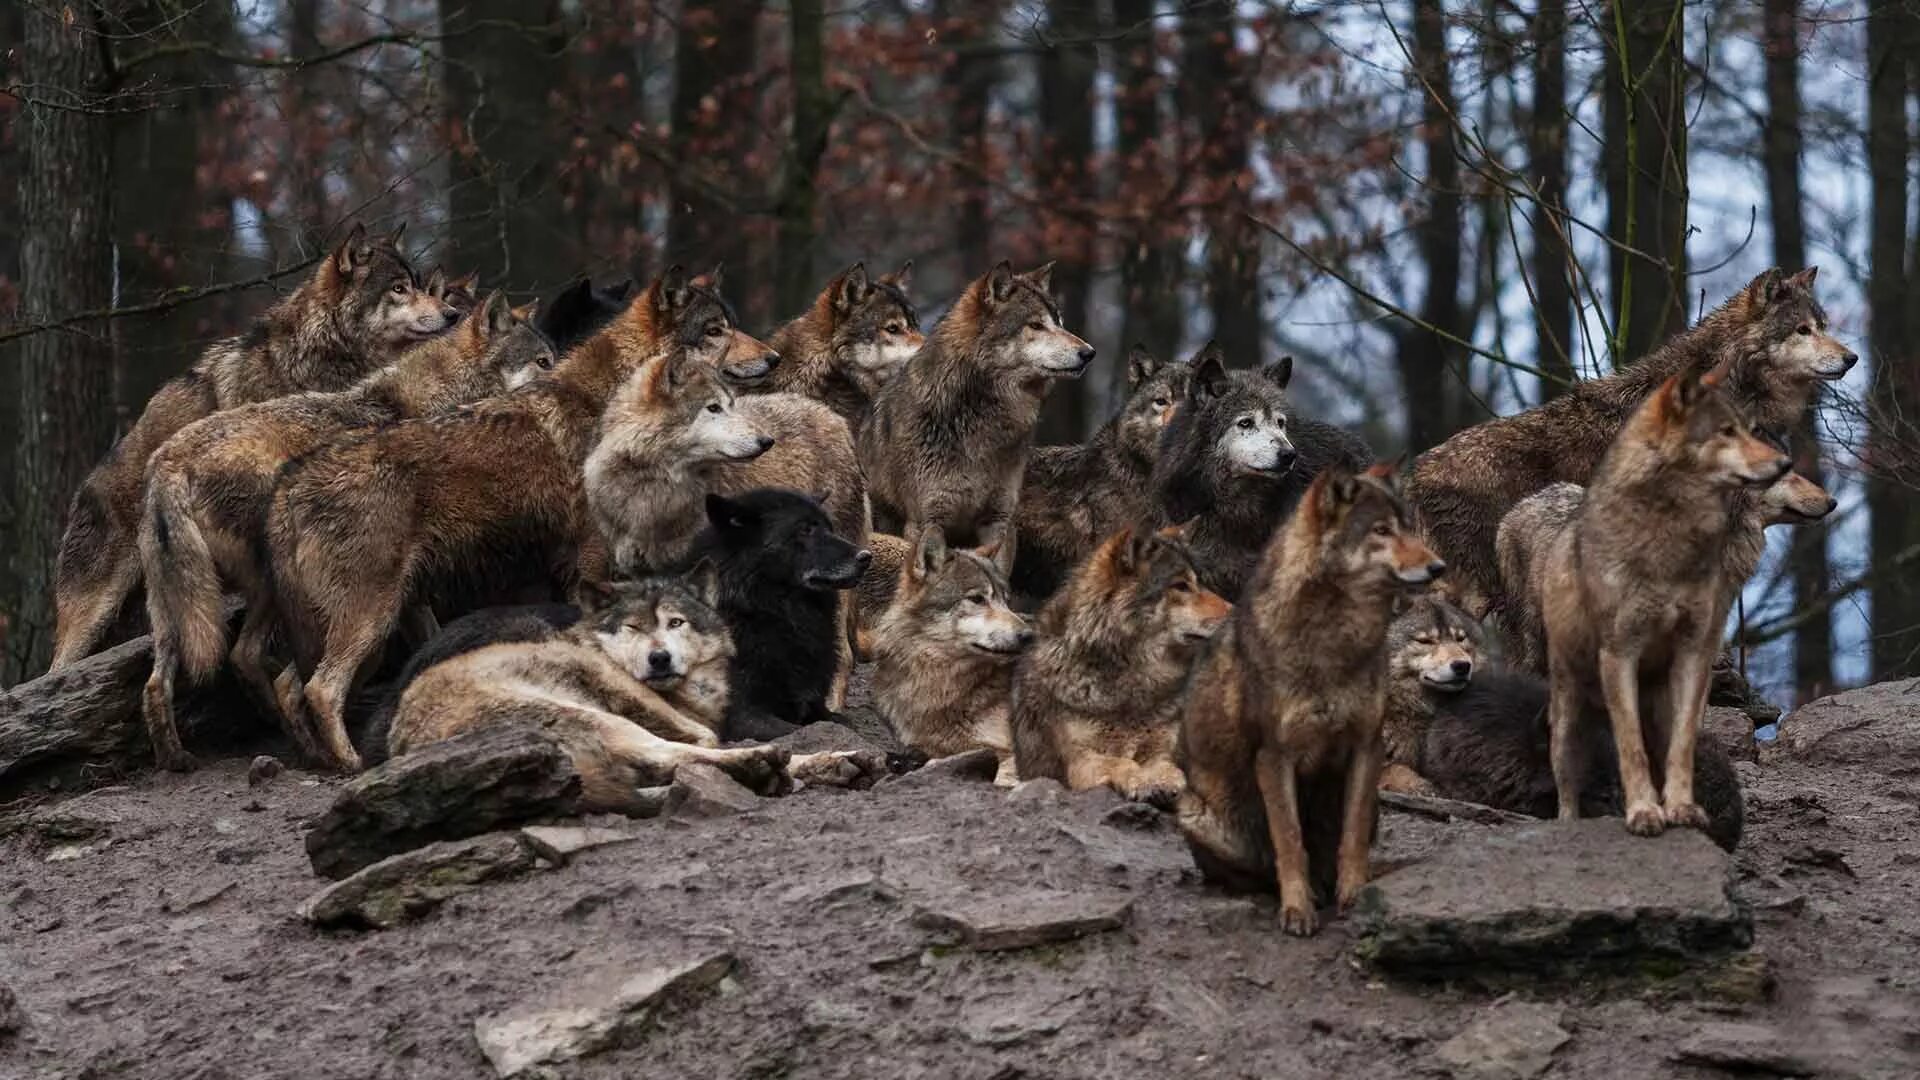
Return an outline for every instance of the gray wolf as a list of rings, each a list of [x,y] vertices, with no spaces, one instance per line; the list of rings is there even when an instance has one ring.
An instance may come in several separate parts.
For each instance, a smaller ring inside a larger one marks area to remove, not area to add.
[[[1480,624],[1450,602],[1430,592],[1407,600],[1389,627],[1387,642],[1388,683],[1382,729],[1385,760],[1380,789],[1410,794],[1435,794],[1432,785],[1418,772],[1421,749],[1435,699],[1464,691],[1471,684],[1485,657],[1487,643]]]
[[[769,391],[797,394],[824,403],[845,421],[850,431],[857,430],[869,411],[878,389],[893,378],[926,341],[908,293],[913,262],[909,261],[893,273],[873,278],[860,262],[835,277],[805,313],[776,330],[768,340],[783,358],[765,385]]]

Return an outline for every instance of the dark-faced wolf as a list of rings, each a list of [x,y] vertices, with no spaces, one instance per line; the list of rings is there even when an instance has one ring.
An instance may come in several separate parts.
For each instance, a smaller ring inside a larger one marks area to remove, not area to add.
[[[870,409],[875,394],[901,370],[926,341],[908,294],[912,265],[910,260],[894,273],[872,278],[862,263],[857,263],[831,281],[807,312],[773,332],[768,341],[782,357],[767,383],[768,391],[797,394],[824,403],[845,421],[850,431],[857,431]]]

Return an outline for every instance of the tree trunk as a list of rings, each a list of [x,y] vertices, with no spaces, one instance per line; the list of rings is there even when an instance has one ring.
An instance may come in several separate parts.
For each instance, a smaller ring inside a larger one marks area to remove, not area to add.
[[[95,324],[74,332],[38,334],[24,340],[20,349],[21,419],[14,480],[14,505],[19,515],[19,544],[15,551],[20,594],[9,636],[7,682],[45,668],[52,639],[51,575],[70,497],[112,442],[112,351],[105,330]],[[25,164],[20,173],[24,319],[34,321],[109,306],[112,296],[112,125],[85,111],[29,104],[17,129],[24,139]],[[69,7],[30,7],[26,15],[21,79],[49,101],[92,103],[103,84],[105,50],[93,6],[80,4]]]
[[[1566,80],[1567,0],[1542,0],[1534,17],[1533,99],[1528,148],[1531,176],[1536,184],[1541,204],[1531,208],[1534,219],[1532,261],[1535,312],[1540,341],[1536,359],[1537,367],[1570,382],[1574,377],[1577,348],[1573,325],[1573,282],[1567,243],[1570,232],[1564,214],[1568,190]],[[1542,382],[1541,394],[1543,401],[1561,392],[1554,383]]]
[[[1462,211],[1460,167],[1454,144],[1455,107],[1445,35],[1446,17],[1440,0],[1420,0],[1413,5],[1413,62],[1423,106],[1422,142],[1426,175],[1423,180],[1428,210],[1415,228],[1426,285],[1419,315],[1426,325],[1464,337],[1460,302]],[[1399,333],[1397,353],[1403,392],[1408,453],[1416,454],[1442,441],[1460,420],[1448,414],[1448,381],[1461,377],[1462,358],[1457,347],[1447,343],[1438,333],[1411,326]]]
[[[1766,0],[1764,36],[1765,74],[1768,109],[1763,142],[1775,263],[1791,272],[1805,266],[1807,259],[1801,181],[1801,106],[1798,82],[1797,0]],[[1826,523],[1818,522],[1792,530],[1789,557],[1795,611],[1819,602],[1830,591]],[[1820,617],[1799,628],[1794,635],[1794,679],[1796,703],[1803,703],[1833,689],[1831,617]],[[1810,409],[1793,438],[1797,472],[1823,483],[1817,412]]]
[[[1617,365],[1637,359],[1688,324],[1686,269],[1687,148],[1683,17],[1683,0],[1613,0],[1601,31],[1606,43],[1604,128],[1608,200],[1610,298],[1616,311],[1612,362]]]
[[[945,90],[951,102],[950,141],[956,152],[976,164],[986,161],[987,122],[993,84],[999,71],[997,60],[967,52],[990,41],[998,21],[998,3],[966,4],[943,0],[935,9],[942,39],[958,54],[945,74]],[[959,212],[955,223],[961,280],[968,280],[986,271],[993,264],[990,195],[983,178],[957,170],[953,180]]]
[[[455,273],[478,269],[483,287],[507,286],[523,292],[549,289],[569,279],[585,258],[563,241],[570,232],[560,189],[560,171],[568,157],[553,113],[555,100],[565,82],[565,28],[559,0],[440,0],[441,26],[446,35],[444,81],[455,150],[450,159],[451,250],[459,261]]]
[[[332,71],[332,64],[319,64],[293,72],[286,81],[287,160],[300,163],[288,172],[293,186],[294,226],[306,246],[311,248],[323,241],[323,232],[330,224],[330,201],[326,193],[332,145],[332,125],[327,114],[328,88],[324,85]],[[288,45],[292,57],[316,56],[321,50],[320,0],[289,0],[286,13]]]
[[[1874,367],[1870,397],[1867,492],[1871,514],[1871,570],[1886,568],[1897,554],[1920,542],[1920,519],[1913,487],[1913,418],[1920,415],[1920,386],[1915,385],[1909,339],[1914,322],[1908,314],[1909,286],[1906,268],[1909,132],[1906,109],[1907,43],[1913,40],[1913,20],[1899,5],[1879,4],[1868,8],[1867,152],[1871,195],[1869,306],[1869,346]],[[1872,678],[1883,681],[1914,670],[1913,652],[1920,641],[1920,597],[1910,572],[1891,572],[1874,583],[1871,610]]]
[[[757,55],[755,32],[763,0],[688,0],[680,18],[675,45],[672,144],[679,165],[713,178],[730,179],[732,174],[716,165],[737,158],[753,137],[758,113],[749,93]],[[706,191],[682,174],[671,179],[667,259],[701,271],[718,264],[729,268],[735,280],[744,284],[754,279],[748,221],[718,193]],[[758,321],[745,294],[736,289],[731,294],[751,324]]]
[[[1123,326],[1117,344],[1122,353],[1139,343],[1169,360],[1182,343],[1179,254],[1157,209],[1171,178],[1161,142],[1163,125],[1159,100],[1163,81],[1155,65],[1154,0],[1113,0],[1114,31],[1128,34],[1115,42],[1116,146],[1120,163],[1118,182],[1121,205],[1139,205],[1144,212],[1121,255]]]
[[[1208,207],[1207,284],[1214,325],[1213,339],[1220,344],[1232,366],[1257,366],[1264,356],[1259,278],[1261,249],[1259,236],[1244,220],[1252,177],[1248,162],[1250,117],[1254,96],[1248,73],[1251,61],[1236,45],[1232,4],[1189,10],[1182,18],[1181,104],[1187,141],[1182,156],[1196,163],[1204,184],[1203,201]]]
[[[1043,195],[1055,206],[1081,207],[1098,194],[1092,172],[1094,91],[1097,59],[1092,40],[1098,33],[1093,11],[1085,0],[1055,0],[1050,4],[1049,35],[1053,45],[1040,59],[1041,127],[1036,144],[1040,156],[1033,166]],[[1052,215],[1042,223],[1048,256],[1057,262],[1051,281],[1067,327],[1086,338],[1093,336],[1089,325],[1093,251],[1090,231],[1066,215]],[[1089,376],[1056,385],[1047,396],[1036,437],[1041,444],[1076,443],[1088,430]],[[1123,357],[1104,357],[1107,365],[1124,364]]]
[[[825,85],[823,0],[791,0],[790,72],[792,123],[784,170],[782,197],[778,208],[779,230],[776,318],[786,319],[804,311],[819,287],[814,278],[817,202],[816,172],[827,145],[833,106]]]

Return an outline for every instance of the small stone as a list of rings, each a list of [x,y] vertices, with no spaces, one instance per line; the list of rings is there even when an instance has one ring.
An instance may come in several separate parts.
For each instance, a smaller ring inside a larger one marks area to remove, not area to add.
[[[715,952],[690,962],[629,973],[617,971],[562,980],[563,990],[554,998],[477,1020],[473,1030],[481,1051],[501,1079],[524,1075],[537,1067],[567,1062],[616,1046],[630,1046],[640,1041],[661,1009],[683,1004],[719,988],[733,970],[734,960],[730,953]]]
[[[979,951],[1010,950],[1060,942],[1121,928],[1131,915],[1132,898],[1125,894],[1106,892],[1069,893],[1051,890],[1036,890],[983,897],[969,896],[921,904],[913,919],[916,925]]]
[[[61,863],[86,857],[104,850],[111,846],[113,840],[109,838],[88,844],[70,844],[57,847],[48,854],[45,861],[49,863]]]
[[[517,833],[501,832],[455,841],[437,843],[381,860],[316,893],[298,907],[299,916],[319,926],[349,925],[385,929],[420,916],[479,883],[533,870],[537,855]]]
[[[239,830],[238,825],[230,819],[222,818],[216,818],[212,823],[212,829],[217,835],[229,836],[237,834]]]
[[[805,882],[792,886],[780,894],[777,902],[784,906],[796,906],[810,909],[826,906],[844,900],[863,897],[891,900],[897,894],[872,872],[856,872],[823,881]]]
[[[762,800],[756,794],[716,767],[697,763],[677,767],[662,812],[664,816],[683,819],[722,817],[756,809]]]
[[[836,751],[870,751],[884,755],[884,748],[864,737],[846,725],[829,720],[803,726],[772,740],[773,744],[788,749],[793,756]]]
[[[1817,1066],[1796,1049],[1797,1041],[1788,1039],[1775,1029],[1761,1024],[1737,1022],[1706,1022],[1699,1025],[1672,1055],[1674,1061],[1686,1064],[1705,1066],[1737,1073],[1782,1076],[1811,1076],[1818,1074]]]
[[[1000,758],[995,751],[982,747],[945,757],[932,759],[917,770],[891,778],[884,786],[891,788],[905,788],[925,784],[951,781],[992,782],[1000,767]]]
[[[1459,1034],[1441,1044],[1436,1050],[1437,1057],[1463,1080],[1529,1080],[1544,1073],[1552,1063],[1553,1054],[1572,1038],[1559,1024],[1561,1009],[1537,1003],[1506,1001],[1486,1010]]]
[[[590,826],[529,826],[521,829],[520,833],[533,847],[536,854],[558,865],[564,865],[578,852],[594,848],[634,841],[641,838],[638,833],[620,829]]]
[[[248,787],[258,787],[269,782],[284,771],[284,764],[272,755],[259,755],[254,758],[250,764],[247,777]]]
[[[0,1041],[24,1028],[26,1020],[25,1014],[10,986],[0,982]]]
[[[1049,776],[1017,782],[1008,792],[1007,799],[1010,804],[1024,806],[1054,806],[1064,803],[1067,790],[1061,782]]]
[[[1170,829],[1148,829],[1130,825],[1115,827],[1095,827],[1069,822],[1058,827],[1060,832],[1075,841],[1093,862],[1105,869],[1123,869],[1146,874],[1183,874],[1193,869],[1192,859],[1184,842]],[[1146,809],[1157,818],[1165,816],[1140,804],[1126,804]]]
[[[35,811],[28,819],[29,825],[45,843],[56,845],[81,844],[111,836],[122,822],[122,815],[102,805],[91,796],[84,796]]]

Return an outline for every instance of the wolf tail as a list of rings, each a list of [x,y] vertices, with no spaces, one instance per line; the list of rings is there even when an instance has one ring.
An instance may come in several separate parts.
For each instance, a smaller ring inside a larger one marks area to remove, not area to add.
[[[157,646],[170,643],[189,681],[200,682],[215,672],[227,656],[228,630],[220,575],[212,552],[188,506],[185,477],[163,469],[155,469],[150,480],[140,534],[140,548],[146,576],[148,615]]]

